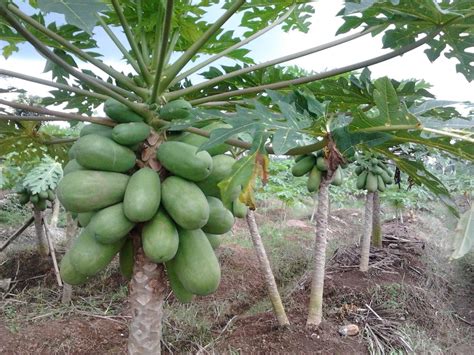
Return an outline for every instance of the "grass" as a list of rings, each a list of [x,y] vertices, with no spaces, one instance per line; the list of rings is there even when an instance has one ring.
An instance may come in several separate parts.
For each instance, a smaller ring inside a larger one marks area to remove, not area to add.
[[[17,200],[7,200],[7,202],[2,205],[2,209],[0,211],[0,224],[2,225],[16,227],[22,225],[29,216],[31,216],[32,212],[30,208],[22,206],[15,201]]]

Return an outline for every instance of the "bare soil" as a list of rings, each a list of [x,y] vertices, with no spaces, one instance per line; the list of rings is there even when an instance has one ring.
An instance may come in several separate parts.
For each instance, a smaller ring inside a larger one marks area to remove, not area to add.
[[[266,301],[265,287],[252,250],[234,244],[222,246],[218,252],[222,267],[222,280],[219,290],[214,295],[196,298],[197,305],[209,306],[226,303],[219,315],[213,318],[211,329],[214,339],[211,343],[198,346],[219,353],[250,353],[359,354],[368,353],[368,343],[363,331],[367,326],[375,328],[382,325],[368,309],[367,304],[390,325],[402,325],[406,321],[411,321],[448,348],[448,353],[468,354],[471,338],[464,338],[464,344],[453,344],[449,334],[455,326],[461,334],[471,328],[465,322],[439,316],[438,312],[454,312],[469,323],[473,320],[474,290],[472,282],[461,290],[450,286],[450,282],[432,273],[423,259],[426,252],[424,234],[417,231],[429,229],[421,220],[409,220],[402,225],[396,221],[387,221],[384,226],[385,249],[372,249],[371,270],[367,275],[357,271],[357,249],[354,245],[360,230],[360,211],[335,211],[330,221],[330,239],[338,235],[345,241],[329,259],[325,288],[324,321],[318,329],[307,329],[305,325],[309,291],[309,273],[297,274],[293,283],[285,286],[284,301],[291,324],[289,328],[279,328],[270,309],[256,313],[250,311],[253,305]],[[75,311],[70,309],[60,316],[43,313],[40,318],[25,314],[11,315],[11,308],[18,301],[15,296],[36,287],[52,289],[48,307],[59,307],[61,290],[57,287],[50,262],[41,259],[33,252],[27,252],[10,258],[0,265],[0,278],[10,278],[15,281],[9,295],[0,293],[0,354],[115,354],[126,353],[128,310],[126,302],[118,305],[118,313],[114,316]],[[115,270],[103,284],[94,284],[98,292],[107,293],[127,283]],[[349,323],[357,324],[362,331],[356,336],[340,336],[338,328]],[[77,287],[72,302],[80,302],[96,296]],[[312,232],[310,222],[303,218],[300,223],[290,222],[295,227]],[[385,326],[386,335],[397,347],[397,337]],[[430,293],[427,285],[439,287],[439,295]],[[447,294],[457,306],[443,305]],[[473,276],[473,270],[467,268],[464,275]],[[176,301],[171,297],[168,301],[171,309]],[[289,241],[297,242],[299,238],[288,236]],[[239,224],[235,227],[243,229],[245,225]],[[390,308],[391,303],[398,306],[394,309]],[[177,352],[189,351],[188,347]],[[275,216],[275,222],[282,223]],[[352,214],[352,218],[343,218]],[[446,324],[447,318],[452,324]]]

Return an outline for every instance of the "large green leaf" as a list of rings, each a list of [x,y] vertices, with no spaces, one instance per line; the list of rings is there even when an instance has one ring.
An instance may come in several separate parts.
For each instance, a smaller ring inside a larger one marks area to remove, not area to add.
[[[419,0],[415,1],[409,0],[363,0],[361,1],[346,1],[345,8],[340,14],[344,16],[345,24],[339,29],[338,33],[343,33],[360,26],[370,26],[377,25],[385,28],[394,27],[385,31],[383,38],[384,48],[398,48],[413,43],[420,35],[440,31],[440,34],[428,42],[429,47],[425,52],[430,60],[434,62],[444,50],[447,58],[455,58],[460,62],[456,66],[458,72],[462,73],[469,81],[474,80],[474,54],[467,49],[474,47],[474,2],[467,0],[440,1],[432,0]]]
[[[46,13],[52,12],[62,14],[65,16],[67,23],[76,26],[89,33],[91,33],[97,22],[97,18],[93,15],[107,9],[105,2],[101,0],[83,0],[79,1],[73,0],[38,0],[37,3],[39,8]]]

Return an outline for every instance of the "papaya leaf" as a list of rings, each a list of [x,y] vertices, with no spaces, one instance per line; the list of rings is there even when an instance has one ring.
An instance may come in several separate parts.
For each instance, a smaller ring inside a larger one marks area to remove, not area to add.
[[[47,191],[48,189],[55,190],[57,185],[63,176],[63,172],[61,164],[57,162],[49,157],[45,157],[40,164],[27,173],[23,181],[23,187],[29,190],[32,194],[36,194],[43,191]]]
[[[474,206],[470,206],[472,207],[464,213],[459,220],[456,228],[453,243],[453,252],[451,255],[451,259],[457,259],[461,258],[465,255],[471,251],[474,246]]]
[[[346,1],[344,10],[339,13],[344,19],[345,23],[339,28],[338,33],[344,33],[361,26],[381,26],[380,32],[392,25],[393,28],[386,30],[382,39],[384,48],[396,49],[414,42],[418,36],[437,31],[441,28],[439,35],[427,42],[429,48],[424,51],[430,61],[435,61],[444,51],[446,58],[455,58],[459,62],[456,66],[457,71],[465,76],[468,81],[474,80],[474,54],[467,49],[474,47],[474,2],[463,0],[444,1],[428,0],[413,1],[409,0],[364,0],[360,1]]]
[[[58,13],[64,15],[67,23],[71,24],[80,28],[88,33],[91,33],[97,22],[96,16],[91,16],[91,14],[98,13],[107,10],[107,6],[105,2],[100,0],[83,0],[79,1],[73,0],[38,0],[37,4],[40,9],[46,13]]]
[[[240,191],[239,199],[251,209],[255,209],[256,207],[254,193],[256,182],[258,178],[261,178],[264,185],[268,179],[268,168],[269,160],[267,155],[260,152],[260,150],[255,150],[254,152],[242,158],[233,165],[232,172],[228,178],[220,182],[218,185],[220,189],[223,203],[226,206],[231,205],[236,194],[236,191]]]
[[[427,170],[421,161],[414,161],[398,155],[394,154],[387,149],[379,148],[375,147],[374,150],[386,156],[393,161],[399,169],[409,175],[414,182],[418,185],[426,187],[430,191],[441,200],[441,201],[449,210],[452,213],[457,217],[459,217],[459,213],[453,200],[449,192],[442,182],[435,176]]]
[[[350,132],[347,126],[343,126],[332,130],[331,135],[336,144],[336,146],[341,154],[347,158],[352,156],[356,153],[356,149],[358,145],[363,145],[369,148],[378,147],[376,146],[382,145],[389,141],[393,138],[393,135],[387,133],[381,132],[366,133],[364,132]]]

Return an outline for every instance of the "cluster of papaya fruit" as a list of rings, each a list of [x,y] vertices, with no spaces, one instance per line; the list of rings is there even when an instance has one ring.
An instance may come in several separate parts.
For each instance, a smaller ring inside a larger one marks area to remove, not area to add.
[[[367,190],[368,192],[385,191],[387,185],[393,184],[393,174],[388,167],[384,156],[376,153],[368,153],[357,156],[355,164],[356,165],[355,172],[357,176],[356,185],[357,189],[363,190]]]
[[[34,206],[34,207],[42,211],[46,210],[47,206],[47,201],[54,201],[55,197],[54,191],[49,189],[38,193],[33,194],[29,189],[24,188],[17,192],[18,200],[21,205],[25,205],[30,201]]]
[[[82,129],[79,140],[73,145],[69,153],[71,159],[64,170],[64,176],[58,186],[58,198],[67,210],[77,214],[78,222],[84,228],[71,248],[62,259],[60,268],[63,279],[70,284],[80,284],[106,267],[119,251],[120,267],[124,276],[131,277],[133,269],[133,241],[129,234],[134,229],[141,234],[141,241],[144,253],[153,262],[164,263],[171,286],[177,298],[184,302],[190,301],[194,295],[206,295],[216,291],[220,281],[220,266],[213,249],[220,243],[221,235],[227,233],[234,225],[234,216],[244,218],[248,208],[238,200],[239,190],[232,206],[224,206],[221,200],[218,184],[230,174],[235,160],[230,156],[222,154],[230,148],[224,144],[218,152],[198,151],[196,145],[202,145],[199,136],[184,134],[175,140],[162,143],[156,150],[156,158],[166,170],[166,177],[162,182],[158,172],[148,167],[137,168],[135,151],[149,135],[151,130],[147,124],[136,118],[142,118],[116,102],[106,102],[105,111],[110,118],[120,123],[113,128],[91,124]]]
[[[322,179],[328,170],[328,163],[324,155],[324,151],[320,150],[314,154],[302,155],[295,157],[295,163],[292,168],[292,174],[297,177],[303,176],[308,173],[307,187],[308,191],[312,193],[318,191]],[[342,167],[339,165],[334,174],[331,184],[339,187],[343,181],[343,176]]]

